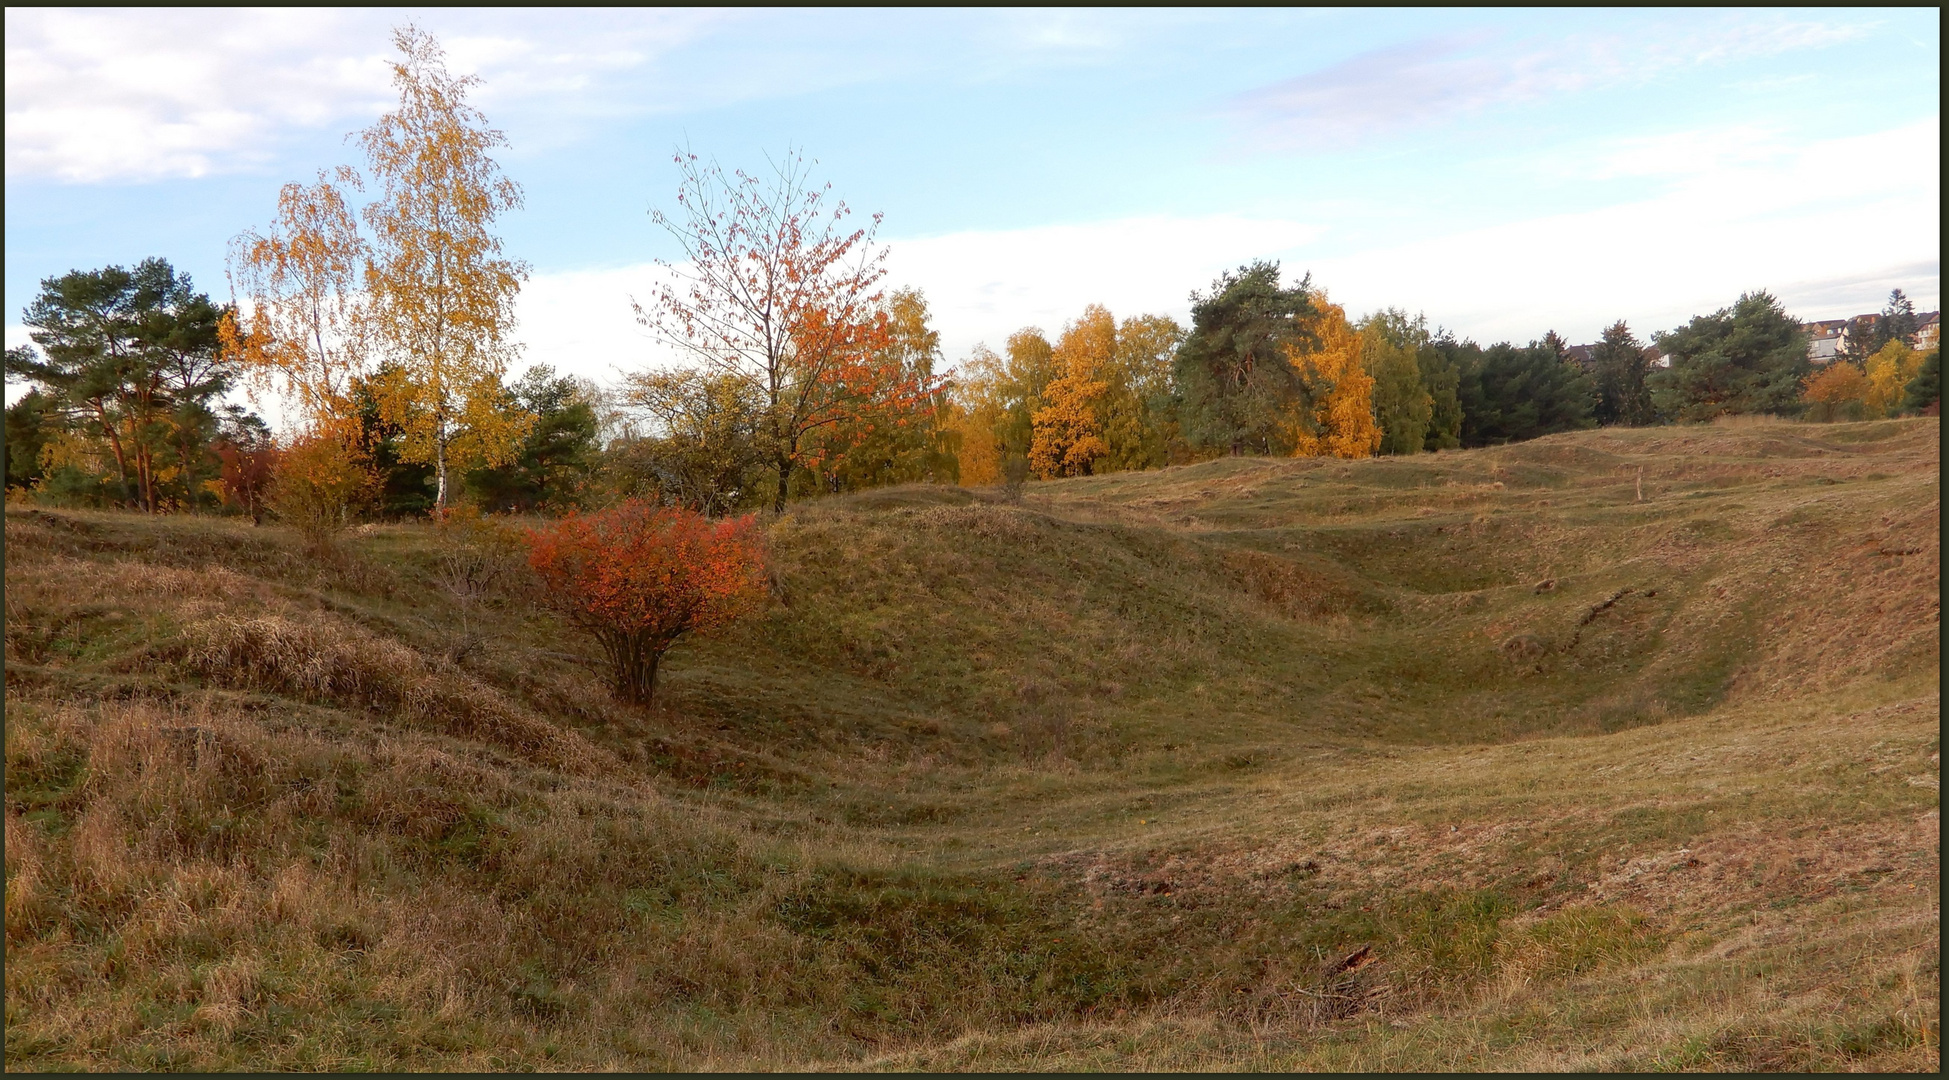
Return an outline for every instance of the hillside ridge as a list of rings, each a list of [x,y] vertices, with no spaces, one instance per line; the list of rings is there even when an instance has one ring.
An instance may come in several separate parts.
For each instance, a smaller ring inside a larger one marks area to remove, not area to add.
[[[484,596],[452,587],[457,539],[424,524],[360,526],[322,558],[282,531],[231,520],[7,507],[7,1057],[15,1068],[1934,1068],[1938,1060],[1939,421],[1926,418],[1837,425],[1766,423],[1579,432],[1496,448],[1354,462],[1241,458],[1029,485],[1019,505],[987,490],[909,485],[796,504],[768,527],[779,594],[763,615],[673,650],[652,708],[612,705],[594,648],[537,605],[513,565]]]

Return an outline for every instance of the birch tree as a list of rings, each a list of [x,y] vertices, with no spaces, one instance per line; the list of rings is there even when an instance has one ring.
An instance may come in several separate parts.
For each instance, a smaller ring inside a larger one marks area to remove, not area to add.
[[[410,25],[395,31],[394,42],[404,57],[392,65],[400,104],[359,135],[377,192],[364,215],[374,238],[366,275],[373,345],[393,363],[372,383],[383,420],[400,428],[402,457],[434,467],[436,483],[435,512],[446,510],[453,470],[461,463],[506,464],[526,431],[528,417],[502,407],[502,380],[518,349],[513,339],[514,301],[527,273],[526,264],[503,257],[501,240],[490,230],[498,215],[522,206],[521,189],[501,171],[488,152],[508,143],[466,99],[480,80],[447,72],[443,50],[431,36]]]
[[[247,230],[232,241],[229,265],[231,287],[241,302],[237,316],[222,327],[225,352],[240,360],[256,387],[277,387],[296,408],[301,426],[318,433],[347,438],[355,436],[359,425],[351,387],[366,374],[364,274],[368,252],[342,188],[360,189],[359,176],[343,166],[333,175],[320,171],[314,184],[286,184],[279,193],[277,220],[266,233]]]

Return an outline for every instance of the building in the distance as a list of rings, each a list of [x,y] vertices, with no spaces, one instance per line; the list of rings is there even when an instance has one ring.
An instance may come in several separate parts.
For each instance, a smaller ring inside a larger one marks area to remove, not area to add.
[[[1842,339],[1848,320],[1841,319],[1807,322],[1802,325],[1810,336],[1808,357],[1812,364],[1821,365],[1829,363],[1839,355]]]
[[[1859,315],[1849,319],[1808,321],[1802,324],[1809,335],[1808,358],[1814,365],[1825,365],[1846,352],[1849,339],[1854,335],[1870,335],[1882,316],[1876,313]],[[1917,313],[1917,330],[1907,338],[1908,344],[1919,351],[1926,351],[1939,346],[1940,312]]]
[[[1815,366],[1825,365],[1845,354],[1849,338],[1854,335],[1870,335],[1882,317],[1878,312],[1850,318],[1806,321],[1801,324],[1809,336],[1808,359]],[[1906,339],[1912,348],[1924,352],[1939,347],[1940,311],[1915,314],[1917,330]],[[1592,371],[1598,344],[1567,346],[1566,357],[1587,372]],[[1669,354],[1653,345],[1645,348],[1644,353],[1649,366],[1669,369],[1672,359]]]
[[[1939,347],[1940,311],[1934,311],[1918,315],[1918,328],[1911,340],[1912,346],[1919,351],[1927,351]]]
[[[1850,342],[1858,338],[1871,341],[1875,325],[1881,320],[1881,314],[1871,313],[1856,316],[1847,320],[1840,333],[1839,351],[1843,354],[1851,353]]]

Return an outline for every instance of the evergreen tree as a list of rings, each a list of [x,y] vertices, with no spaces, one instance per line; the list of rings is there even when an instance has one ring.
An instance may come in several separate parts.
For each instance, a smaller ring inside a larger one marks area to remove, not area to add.
[[[1891,290],[1889,299],[1873,329],[1871,355],[1889,342],[1894,341],[1908,342],[1918,329],[1919,320],[1915,312],[1913,303],[1899,287]]]
[[[1192,293],[1192,329],[1174,357],[1173,376],[1178,389],[1177,412],[1183,435],[1191,444],[1233,453],[1284,453],[1286,417],[1310,411],[1306,386],[1288,359],[1291,346],[1310,344],[1306,321],[1316,313],[1310,295],[1310,277],[1289,288],[1281,288],[1278,263],[1260,261],[1221,275],[1207,294]]]
[[[60,420],[51,397],[35,387],[6,409],[5,434],[5,485],[10,488],[29,488],[43,477],[42,450],[52,436]]]
[[[1595,420],[1602,425],[1640,426],[1652,422],[1655,417],[1646,381],[1651,369],[1643,344],[1633,335],[1624,321],[1620,320],[1605,330],[1592,358],[1592,372],[1596,389]]]
[[[1647,378],[1654,405],[1660,413],[1684,421],[1701,421],[1728,414],[1768,414],[1791,416],[1802,412],[1801,383],[1812,368],[1807,356],[1807,336],[1798,321],[1787,315],[1774,297],[1764,291],[1742,295],[1735,304],[1709,315],[1695,316],[1686,326],[1656,336],[1659,347],[1672,356],[1672,366]]]
[[[477,468],[465,477],[465,487],[484,509],[527,512],[543,509],[567,509],[576,505],[583,488],[594,469],[597,449],[597,421],[594,407],[584,389],[571,377],[558,376],[548,365],[531,366],[510,390],[511,404],[534,418],[513,459],[503,466]]]
[[[224,313],[163,259],[151,257],[131,269],[115,266],[46,279],[22,317],[41,352],[23,348],[6,352],[7,376],[36,384],[50,395],[50,406],[72,429],[101,440],[111,465],[110,498],[154,513],[168,502],[193,501],[207,454],[206,438],[211,405],[229,386],[235,372],[219,352],[217,328]]]
[[[1552,332],[1522,348],[1503,342],[1483,350],[1467,342],[1453,352],[1460,369],[1458,392],[1463,414],[1461,441],[1464,446],[1474,447],[1526,440],[1549,434],[1593,426],[1594,392],[1589,377],[1569,356],[1561,337]]]
[[[1460,447],[1464,415],[1459,395],[1461,372],[1454,356],[1461,347],[1447,332],[1440,332],[1417,352],[1417,361],[1424,387],[1430,395],[1430,417],[1422,448],[1430,452]]]
[[[1904,406],[1906,410],[1931,415],[1939,415],[1940,392],[1940,351],[1938,347],[1929,351],[1924,357],[1918,375],[1906,386]]]

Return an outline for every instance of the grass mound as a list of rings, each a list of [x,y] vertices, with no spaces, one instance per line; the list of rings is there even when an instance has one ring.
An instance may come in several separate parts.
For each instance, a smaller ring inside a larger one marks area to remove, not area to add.
[[[513,582],[455,588],[453,538],[421,526],[364,527],[322,559],[282,532],[224,521],[10,508],[6,516],[6,1049],[13,1068],[1935,1068],[1939,1053],[1939,458],[1936,420],[1596,431],[1487,450],[1359,462],[1242,460],[1033,485],[1019,506],[966,489],[903,487],[804,504],[770,527],[780,596],[763,616],[672,652],[654,709],[610,704],[599,656]]]

